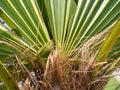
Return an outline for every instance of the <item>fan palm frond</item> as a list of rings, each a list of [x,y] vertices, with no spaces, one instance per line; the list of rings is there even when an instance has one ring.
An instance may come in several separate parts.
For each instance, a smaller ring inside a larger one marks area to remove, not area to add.
[[[0,24],[0,56],[3,60],[12,57],[16,59],[21,66],[22,64],[28,75],[26,75],[27,79],[26,79],[24,87],[28,86],[29,87],[34,88],[33,79],[38,87],[42,85],[44,89],[45,88],[56,89],[54,88],[64,89],[68,88],[69,89],[76,89],[76,88],[89,90],[93,87],[96,88],[101,89],[108,80],[110,78],[104,78],[107,81],[99,81],[103,80],[104,75],[108,75],[112,72],[119,61],[119,55],[120,49],[117,45],[119,44],[120,28],[120,20],[117,19],[120,17],[120,0],[13,0],[0,0],[0,17],[8,24],[9,28],[6,27],[2,24]],[[35,78],[31,78],[30,72],[35,71],[36,76]],[[39,76],[36,71],[38,67],[41,72]],[[78,73],[83,70],[85,72]],[[41,79],[36,78],[40,76]],[[30,66],[33,69],[29,69]],[[64,77],[66,78],[64,81]],[[68,82],[70,85],[68,86]],[[57,84],[54,83],[57,82]]]

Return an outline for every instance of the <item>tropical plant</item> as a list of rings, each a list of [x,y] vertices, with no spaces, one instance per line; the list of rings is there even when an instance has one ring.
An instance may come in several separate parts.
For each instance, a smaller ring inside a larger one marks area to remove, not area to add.
[[[105,85],[111,77],[111,73],[119,66],[118,62],[120,61],[119,54],[120,56],[120,46],[119,48],[120,40],[120,20],[118,19],[120,16],[120,0],[13,0],[0,0],[0,16],[8,25],[7,27],[0,23],[0,58],[2,63],[0,63],[1,68],[0,69],[0,76],[1,80],[3,80],[5,85],[11,90],[19,90],[18,86],[16,83],[20,82],[24,85],[19,88],[26,90],[102,90]],[[10,69],[5,67],[3,64],[12,62],[13,66]],[[10,80],[12,84],[8,83]],[[5,74],[5,76],[1,74]]]

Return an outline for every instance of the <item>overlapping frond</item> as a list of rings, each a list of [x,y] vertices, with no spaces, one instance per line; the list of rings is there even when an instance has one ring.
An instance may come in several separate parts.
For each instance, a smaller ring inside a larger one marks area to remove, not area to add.
[[[98,76],[106,75],[119,61],[118,57],[120,52],[119,43],[119,39],[120,27],[119,29],[120,22],[118,21],[116,25],[112,29],[111,26],[114,25],[120,16],[120,0],[13,0],[0,0],[0,17],[8,24],[9,28],[1,24],[0,25],[0,57],[15,56],[21,57],[20,60],[24,60],[26,62],[28,58],[32,60],[38,61],[42,64],[41,60],[45,60],[42,62],[46,63],[47,58],[49,58],[49,53],[51,56],[50,63],[54,65],[54,60],[56,63],[54,68],[58,68],[57,63],[63,60],[68,61],[73,58],[75,60],[76,58],[79,63],[77,67],[73,65],[76,70],[86,69],[86,71],[93,70],[99,70],[91,73],[97,75],[93,79],[93,83],[96,78],[102,78]],[[55,49],[56,55],[59,59],[54,57],[51,49]],[[84,75],[91,77],[88,72],[86,73],[82,73],[84,77]],[[108,61],[106,65],[106,60],[110,58],[112,57],[111,62]],[[84,78],[80,79],[81,80],[86,79],[86,83],[88,79]],[[75,76],[75,81],[79,78]],[[89,85],[85,88],[91,88]],[[71,71],[69,75],[73,74]],[[106,57],[102,57],[103,54]],[[116,61],[112,61],[112,60],[116,59]],[[80,81],[82,86],[83,83]],[[91,81],[87,84],[92,83]],[[97,83],[99,87],[100,84]],[[42,73],[43,75],[44,69]],[[61,62],[60,65],[61,67]],[[75,74],[78,75],[80,74]]]
[[[58,48],[62,48],[65,54],[65,55],[69,54],[76,48],[80,47],[82,42],[86,41],[87,40],[91,37],[97,34],[102,31],[106,28],[112,24],[117,20],[120,15],[120,1],[118,0],[113,0],[115,1],[109,0],[79,0],[77,6],[74,0],[63,1],[65,0],[56,0],[58,1],[50,0],[51,1],[45,0],[45,4],[47,9],[48,16],[51,28],[52,36],[53,34],[53,39],[55,40],[55,44],[57,44]]]
[[[0,15],[6,22],[11,28],[10,32],[9,30],[5,31],[1,29],[1,38],[8,42],[18,49],[22,52],[26,52],[28,50],[29,52],[27,53],[31,53],[35,56],[37,53],[38,55],[38,51],[41,52],[40,49],[41,51],[43,46],[44,48],[47,44],[48,47],[45,47],[49,49],[44,49],[44,53],[50,51],[50,49],[52,45],[52,41],[50,41],[49,35],[45,24],[43,19],[41,13],[39,13],[36,5],[34,0],[27,1],[25,0],[18,0],[13,2],[12,0],[8,0],[4,1],[0,1]],[[12,34],[16,33],[15,34],[15,35]]]
[[[81,47],[81,43],[87,40],[91,37],[97,34],[102,31],[107,27],[114,23],[118,18],[120,15],[120,10],[119,12],[120,6],[120,1],[118,0],[113,0],[115,1],[109,0],[79,0],[77,3],[73,0],[67,0],[69,1],[61,0],[56,0],[58,1],[50,0],[44,0],[41,5],[40,2],[42,1],[37,1],[31,0],[30,1],[20,0],[12,2],[11,0],[6,0],[8,1],[1,1],[0,5],[1,11],[1,17],[6,20],[11,27],[14,31],[19,33],[22,37],[22,40],[29,46],[34,48],[36,52],[43,46],[50,41],[50,37],[53,37],[51,38],[53,41],[56,46],[59,53],[63,52],[65,56],[66,56],[75,49]],[[43,13],[45,13],[48,18],[45,22],[44,18]],[[45,10],[42,14],[42,8],[45,8],[46,12]],[[49,26],[48,24],[46,28],[46,22],[48,22]],[[13,22],[12,23],[11,25],[9,21]],[[50,36],[51,34],[52,32],[52,36]]]

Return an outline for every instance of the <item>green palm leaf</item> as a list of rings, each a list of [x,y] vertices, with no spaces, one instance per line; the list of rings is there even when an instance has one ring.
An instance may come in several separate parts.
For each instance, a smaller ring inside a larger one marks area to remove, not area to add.
[[[38,61],[42,60],[47,61],[47,57],[49,61],[49,55],[51,51],[52,53],[52,47],[56,47],[55,48],[59,57],[66,60],[66,58],[71,57],[78,57],[78,59],[82,52],[81,50],[87,42],[95,37],[101,33],[106,34],[111,31],[110,36],[108,34],[108,38],[106,35],[101,36],[98,41],[96,41],[95,45],[90,46],[91,49],[99,49],[98,55],[94,57],[97,62],[102,62],[106,61],[107,57],[114,59],[119,57],[118,55],[120,51],[120,47],[116,45],[119,44],[119,38],[117,43],[115,45],[115,42],[119,36],[118,31],[119,33],[119,21],[115,26],[115,28],[109,29],[107,28],[113,25],[117,21],[120,16],[120,0],[13,0],[1,0],[0,3],[0,16],[10,27],[10,29],[6,28],[5,26],[1,24],[0,27],[0,55],[1,57],[14,55],[13,56],[13,57],[16,55],[26,62],[28,58],[29,59],[34,61],[38,60]],[[114,69],[113,68],[119,60],[117,61],[116,59],[116,61],[112,63],[113,64],[109,63],[108,62],[109,70]],[[105,51],[107,48],[107,52],[106,54],[105,52],[105,56],[101,57],[101,56]],[[104,70],[100,75],[104,75],[104,71],[108,72],[110,71]],[[107,45],[113,40],[114,40],[111,45]],[[115,38],[111,39],[111,35],[115,36]],[[74,53],[78,50],[80,51],[76,54]],[[100,46],[103,45],[102,49]],[[110,50],[112,52],[108,53]],[[100,72],[99,70],[97,73]],[[7,50],[5,49],[8,48]]]
[[[14,1],[16,2],[8,1],[1,1],[0,5],[2,10],[10,19],[19,30],[22,35],[29,43],[30,44],[34,45],[35,48],[38,49],[44,44],[45,44],[45,42],[49,41],[49,36],[47,32],[46,27],[44,24],[44,21],[42,20],[42,16],[40,16],[38,15],[39,11],[38,13],[37,8],[35,5],[35,2],[33,1],[27,2],[29,1]],[[37,44],[38,42],[39,44],[39,45]],[[32,14],[31,12],[32,10]],[[20,6],[22,7],[19,7]],[[33,8],[35,9],[32,9]]]
[[[0,79],[4,81],[5,85],[10,89],[8,90],[19,90],[19,88],[17,84],[16,83],[13,78],[8,71],[1,62],[0,60]]]
[[[113,28],[110,34],[106,40],[105,40],[103,45],[98,54],[98,62],[100,62],[105,61],[108,55],[108,54],[115,43],[120,35],[120,26],[119,28],[120,24],[120,19]],[[111,44],[111,45],[110,46],[110,44]]]
[[[81,46],[80,44],[96,34],[102,31],[107,27],[111,25],[119,16],[120,14],[119,10],[120,8],[120,4],[119,0],[110,1],[98,0],[99,1],[93,0],[79,0],[78,5],[76,6],[74,1],[73,0],[67,1],[61,0],[60,2],[59,0],[54,2],[53,0],[49,1],[45,0],[46,8],[49,16],[49,20],[51,25],[51,31],[53,33],[53,37],[56,43],[59,44],[59,47],[62,46],[67,55],[68,53],[72,52],[70,51]],[[67,10],[67,5],[69,5],[69,10]],[[70,13],[72,9],[73,10],[72,12],[74,13],[70,14]],[[65,23],[65,25],[69,25],[67,26],[61,25]],[[66,21],[69,19],[70,22]],[[71,15],[70,19],[69,16],[70,15]],[[58,13],[61,12],[60,14]],[[62,35],[63,35],[65,36],[61,36]],[[74,7],[70,7],[72,6]],[[66,9],[66,13],[65,12]],[[60,38],[62,37],[62,39]],[[77,8],[74,8],[75,7]],[[63,15],[65,16],[62,16]],[[72,16],[73,15],[75,16]],[[59,18],[60,17],[62,18]],[[66,28],[67,27],[69,28]]]

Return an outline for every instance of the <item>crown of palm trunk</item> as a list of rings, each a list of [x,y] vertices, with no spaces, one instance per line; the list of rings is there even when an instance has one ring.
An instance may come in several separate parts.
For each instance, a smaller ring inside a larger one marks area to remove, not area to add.
[[[15,1],[9,0],[0,0],[0,16],[10,27],[6,26],[1,23],[0,26],[0,59],[4,62],[5,60],[9,61],[11,58],[17,61],[15,64],[16,66],[18,64],[20,68],[20,74],[24,75],[26,73],[25,77],[28,77],[25,82],[24,86],[25,90],[39,90],[40,88],[46,90],[67,90],[65,89],[71,90],[75,90],[79,89],[84,90],[91,90],[92,88],[101,89],[108,80],[108,78],[103,78],[104,75],[108,75],[112,72],[119,61],[120,47],[118,46],[119,42],[120,28],[120,20],[117,19],[120,17],[120,0],[13,0]],[[34,77],[31,77],[31,71],[34,71]],[[13,70],[17,67],[14,65]],[[37,70],[41,70],[40,74]],[[115,21],[118,23],[114,25]]]

